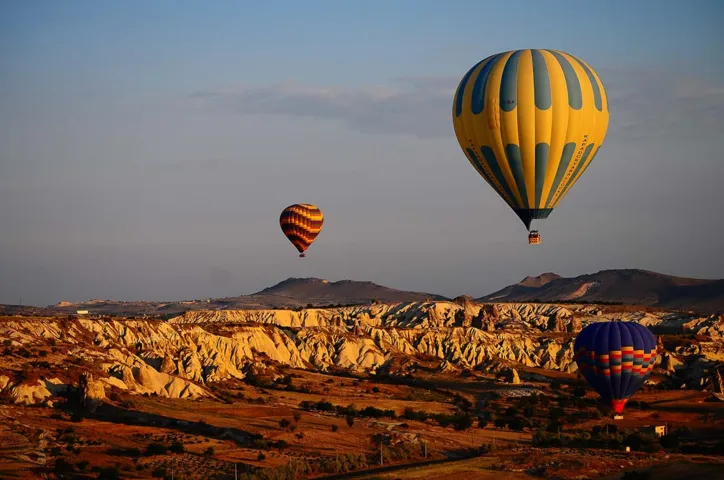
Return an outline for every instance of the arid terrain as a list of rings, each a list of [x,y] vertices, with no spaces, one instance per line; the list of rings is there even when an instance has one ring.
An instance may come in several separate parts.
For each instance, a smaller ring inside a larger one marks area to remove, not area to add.
[[[673,312],[659,308],[593,304],[480,303],[461,296],[451,301],[420,301],[327,308],[191,310],[169,319],[86,318],[66,315],[1,317],[0,332],[3,354],[0,364],[0,478],[235,478],[386,478],[688,478],[724,476],[724,395],[720,371],[724,362],[724,319],[720,315]],[[623,420],[614,420],[598,406],[597,395],[580,380],[572,354],[574,335],[590,321],[637,321],[649,327],[659,340],[657,363],[651,378],[627,406]],[[646,428],[663,424],[669,433],[660,439]]]

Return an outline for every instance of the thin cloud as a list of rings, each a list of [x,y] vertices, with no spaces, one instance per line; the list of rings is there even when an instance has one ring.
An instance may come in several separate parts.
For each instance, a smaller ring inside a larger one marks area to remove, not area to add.
[[[614,71],[603,77],[609,98],[611,115],[610,134],[619,138],[631,140],[665,138],[689,139],[706,138],[720,133],[724,128],[724,83],[716,84],[700,78],[685,76],[672,72],[634,70],[630,71]]]
[[[454,79],[427,78],[410,78],[401,79],[392,86],[372,86],[359,89],[323,88],[310,87],[291,83],[266,86],[245,86],[227,89],[196,92],[192,97],[210,106],[247,115],[272,115],[276,114],[343,121],[353,130],[373,134],[409,134],[421,137],[445,137],[453,134],[450,118],[450,100],[456,84]]]
[[[451,103],[459,77],[437,77],[402,77],[387,85],[351,89],[307,86],[291,83],[262,86],[248,86],[195,92],[192,97],[204,105],[246,115],[283,115],[344,121],[351,129],[370,134],[408,134],[423,138],[452,136]],[[602,70],[600,73],[607,90],[612,118],[609,135],[624,140],[638,140],[649,137],[692,138],[720,133],[724,126],[724,83],[717,84],[671,72],[632,70]]]

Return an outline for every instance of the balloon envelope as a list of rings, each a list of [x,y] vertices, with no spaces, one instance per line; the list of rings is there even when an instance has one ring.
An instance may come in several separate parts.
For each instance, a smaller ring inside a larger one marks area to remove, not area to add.
[[[280,219],[280,225],[284,234],[302,255],[314,241],[322,229],[324,218],[322,212],[317,206],[310,204],[294,204],[284,209],[281,214]]]
[[[652,333],[644,326],[634,322],[601,322],[590,324],[577,335],[574,345],[575,359],[581,374],[586,380],[599,394],[604,402],[610,403],[616,413],[621,413],[627,401],[641,387],[652,371],[656,358],[656,340]]]
[[[560,51],[535,49],[510,51],[492,55],[472,67],[461,80],[454,97],[452,112],[454,129],[458,142],[471,164],[515,212],[529,230],[532,219],[545,219],[582,175],[598,152],[604,140],[609,121],[608,100],[603,84],[594,70],[586,63],[574,56]]]

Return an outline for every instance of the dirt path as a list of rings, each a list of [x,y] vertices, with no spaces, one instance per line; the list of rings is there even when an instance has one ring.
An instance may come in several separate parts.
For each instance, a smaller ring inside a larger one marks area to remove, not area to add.
[[[354,472],[350,472],[320,477],[315,477],[315,480],[333,480],[351,478],[357,478],[364,477],[381,473],[385,473],[409,469],[455,462],[465,460],[477,456],[477,454],[473,455],[460,456],[456,456],[442,459],[422,461],[411,463],[382,466]]]

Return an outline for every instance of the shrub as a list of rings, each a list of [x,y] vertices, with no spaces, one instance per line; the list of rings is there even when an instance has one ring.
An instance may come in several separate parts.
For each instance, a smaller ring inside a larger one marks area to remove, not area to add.
[[[722,440],[718,442],[713,446],[712,453],[718,455],[724,455],[724,440]]]
[[[559,431],[562,427],[563,426],[561,422],[556,421],[552,421],[547,425],[546,430],[548,432],[554,433],[559,432]]]
[[[552,408],[549,412],[549,418],[551,421],[555,421],[560,419],[564,417],[565,413],[563,409],[559,407],[554,407],[556,408]]]
[[[101,468],[97,478],[99,480],[117,480],[121,478],[119,469],[115,466],[109,467]]]
[[[354,424],[355,421],[354,416],[350,415],[347,415],[346,418],[346,422],[348,426],[349,427],[351,428]]]
[[[377,445],[385,444],[389,443],[389,439],[388,439],[387,435],[380,433],[376,433],[371,435],[371,439],[374,444]]]
[[[266,457],[264,453],[259,453],[257,457],[257,460],[259,461],[263,461],[267,458]]]
[[[634,471],[624,472],[621,478],[623,480],[648,480],[652,478],[651,471],[640,471],[642,472]]]
[[[290,427],[291,423],[288,419],[284,418],[279,422],[280,428],[282,428],[284,430],[288,429]]]
[[[575,388],[572,393],[574,397],[580,398],[584,397],[586,394],[586,389],[582,387],[577,387],[579,388]]]
[[[161,455],[165,454],[168,450],[166,446],[158,443],[152,443],[147,446],[145,453],[146,456]]]
[[[167,473],[167,472],[166,468],[162,467],[158,467],[153,470],[151,474],[153,478],[162,478],[166,477]]]
[[[55,460],[53,471],[58,477],[63,478],[66,474],[74,472],[75,468],[72,464],[65,460],[64,458],[60,457]]]
[[[510,417],[514,417],[515,416],[519,413],[517,408],[510,406],[512,407],[508,407],[505,411],[505,415]]]
[[[526,425],[521,417],[515,417],[510,421],[508,425],[511,430],[518,431],[522,431]]]
[[[472,426],[473,422],[472,417],[467,413],[460,415],[456,415],[453,425],[454,429],[459,431],[468,429]]]
[[[494,449],[493,445],[489,443],[483,443],[478,449],[479,453],[482,455],[492,452]]]
[[[410,420],[426,421],[429,417],[428,413],[421,411],[416,411],[412,408],[406,407],[403,413],[403,418]]]
[[[174,440],[169,448],[169,450],[173,453],[183,453],[185,450],[184,444],[178,440]]]
[[[130,448],[125,451],[125,454],[130,457],[135,458],[139,458],[141,455],[141,451],[137,448]]]
[[[338,426],[336,425],[332,425],[331,430],[333,432],[337,432],[338,430]]]
[[[660,439],[660,443],[663,448],[672,449],[676,449],[679,445],[679,437],[674,434],[669,434],[661,437]]]
[[[322,400],[316,403],[316,409],[323,412],[330,411],[334,408],[332,403],[325,400]]]
[[[209,447],[204,451],[204,455],[209,457],[214,455],[215,453],[215,451],[213,447]]]

